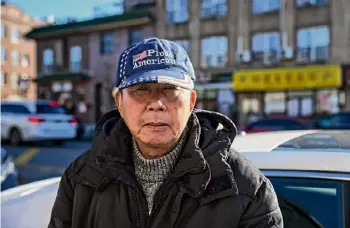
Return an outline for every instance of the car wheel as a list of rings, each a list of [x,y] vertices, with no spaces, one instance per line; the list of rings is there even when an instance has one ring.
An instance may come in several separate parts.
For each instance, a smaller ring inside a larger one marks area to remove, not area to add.
[[[54,145],[59,146],[63,145],[64,144],[64,140],[54,140],[53,143],[54,141]]]
[[[17,128],[13,128],[10,132],[10,136],[9,138],[10,144],[15,146],[20,145],[22,141],[22,137],[21,133]]]

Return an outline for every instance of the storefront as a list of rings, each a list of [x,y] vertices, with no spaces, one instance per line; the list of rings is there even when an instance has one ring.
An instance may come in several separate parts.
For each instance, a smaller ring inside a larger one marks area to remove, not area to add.
[[[311,66],[287,68],[240,70],[233,74],[233,87],[236,93],[238,110],[238,125],[242,126],[254,120],[264,117],[274,115],[281,115],[302,118],[312,118],[326,114],[339,112],[343,104],[344,91],[341,90],[342,84],[342,71],[340,65],[316,65]]]
[[[223,73],[221,74],[213,75],[211,80],[207,82],[203,83],[197,82],[195,84],[195,88],[197,95],[196,108],[219,112],[227,116],[235,121],[236,117],[235,101],[235,97],[234,93],[232,89],[232,73]]]
[[[343,81],[344,99],[345,100],[344,103],[343,110],[341,111],[350,111],[350,65],[345,65],[342,67],[343,75]]]

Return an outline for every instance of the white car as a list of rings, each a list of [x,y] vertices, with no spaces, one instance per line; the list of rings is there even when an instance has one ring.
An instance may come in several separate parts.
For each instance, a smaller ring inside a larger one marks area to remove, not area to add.
[[[53,101],[35,100],[37,101],[1,101],[1,140],[9,140],[11,144],[16,145],[26,141],[48,140],[52,140],[57,144],[62,144],[66,140],[75,138],[76,135],[77,121],[72,115],[67,114],[64,108]]]
[[[259,133],[237,137],[234,142],[235,148],[240,151],[264,173],[271,181],[277,194],[284,219],[284,228],[350,228],[350,131],[338,131],[330,132],[309,130],[308,131],[274,132]],[[24,227],[42,228],[47,227],[59,184],[61,178],[53,178],[21,186],[5,191],[1,194],[2,202],[2,228]]]

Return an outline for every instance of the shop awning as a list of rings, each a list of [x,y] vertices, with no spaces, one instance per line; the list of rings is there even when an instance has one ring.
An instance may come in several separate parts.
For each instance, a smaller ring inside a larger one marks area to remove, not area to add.
[[[337,65],[315,65],[311,66],[288,68],[260,69],[254,69],[240,70],[233,73],[233,89],[236,91],[243,91],[247,92],[252,91],[265,91],[298,90],[302,90],[322,88],[338,88],[342,86],[342,73],[341,66]]]
[[[57,73],[51,73],[47,75],[41,75],[37,77],[37,78],[32,81],[34,81],[38,83],[48,82],[57,81],[70,81],[83,80],[87,80],[91,78],[87,73],[81,72],[59,72]]]

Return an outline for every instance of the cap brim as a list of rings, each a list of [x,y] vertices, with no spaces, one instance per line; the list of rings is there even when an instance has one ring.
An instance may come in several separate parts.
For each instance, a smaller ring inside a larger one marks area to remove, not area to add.
[[[118,86],[118,90],[121,90],[125,88],[140,84],[151,83],[157,83],[168,84],[178,86],[187,89],[193,89],[194,87],[194,83],[190,76],[184,73],[180,72],[176,72],[162,69],[163,70],[156,70],[143,72],[139,74],[134,75],[124,81]]]

